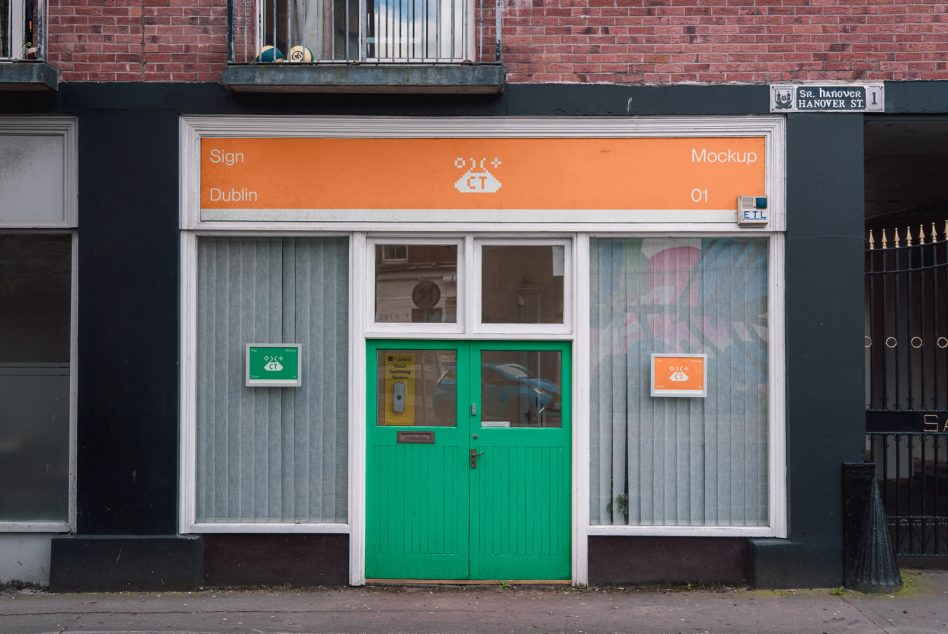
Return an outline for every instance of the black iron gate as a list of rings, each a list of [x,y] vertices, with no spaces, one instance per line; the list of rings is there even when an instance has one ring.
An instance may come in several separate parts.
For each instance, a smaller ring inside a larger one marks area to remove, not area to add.
[[[882,229],[869,232],[865,274],[865,346],[867,414],[866,421],[868,460],[875,462],[891,534],[899,555],[948,555],[948,220],[940,236],[934,223],[928,230],[922,225],[913,236],[911,229]]]

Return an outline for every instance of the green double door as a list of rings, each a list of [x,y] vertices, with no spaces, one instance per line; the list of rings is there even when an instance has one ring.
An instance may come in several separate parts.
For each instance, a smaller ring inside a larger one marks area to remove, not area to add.
[[[368,381],[366,575],[368,579],[519,580],[569,580],[571,573],[571,409],[570,344],[559,342],[370,341],[367,346]]]

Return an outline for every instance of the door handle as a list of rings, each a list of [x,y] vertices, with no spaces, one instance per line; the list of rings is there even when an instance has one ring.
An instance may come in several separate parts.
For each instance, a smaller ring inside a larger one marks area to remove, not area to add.
[[[470,449],[470,466],[473,470],[477,468],[477,457],[484,454],[484,452],[479,452],[474,449]]]

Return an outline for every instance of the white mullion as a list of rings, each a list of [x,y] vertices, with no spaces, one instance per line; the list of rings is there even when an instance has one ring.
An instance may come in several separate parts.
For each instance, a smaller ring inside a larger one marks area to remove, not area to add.
[[[768,430],[769,460],[768,489],[769,523],[775,532],[776,537],[787,538],[788,531],[786,465],[786,392],[785,331],[785,266],[784,235],[776,234],[769,240],[768,275],[769,304],[768,313],[769,336],[768,399]]]
[[[68,490],[68,502],[67,517],[68,531],[74,533],[77,529],[77,470],[78,414],[77,410],[78,394],[78,262],[78,233],[74,231],[71,234],[71,273],[70,330],[69,425]]]
[[[463,333],[470,338],[476,329],[475,324],[479,323],[481,311],[480,279],[481,275],[477,250],[473,235],[467,235],[464,239],[464,260],[465,264],[464,285],[464,293],[467,298]]]
[[[572,475],[573,506],[572,523],[573,545],[573,583],[577,585],[588,585],[588,549],[590,457],[589,451],[590,427],[590,336],[589,313],[590,237],[584,234],[577,234],[574,239],[573,260],[573,280],[571,285],[575,292],[572,313],[575,326],[573,352],[573,408]]]
[[[367,409],[366,398],[366,352],[365,321],[359,317],[366,313],[362,304],[367,296],[366,286],[370,286],[370,271],[374,277],[374,267],[368,266],[367,241],[364,233],[354,233],[350,238],[350,249],[349,366],[349,483],[348,513],[349,517],[349,584],[355,586],[365,585],[365,542],[367,441],[366,423]]]
[[[180,319],[181,327],[180,350],[180,418],[181,422],[179,458],[180,469],[179,484],[179,530],[182,534],[195,532],[196,504],[196,393],[197,285],[197,236],[188,232],[181,233],[180,275]]]

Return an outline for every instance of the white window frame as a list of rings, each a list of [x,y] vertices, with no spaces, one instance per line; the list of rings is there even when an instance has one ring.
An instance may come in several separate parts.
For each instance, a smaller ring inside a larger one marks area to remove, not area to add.
[[[54,223],[13,223],[0,221],[0,233],[12,229],[11,234],[32,235],[42,234],[67,235],[71,237],[70,321],[69,384],[68,492],[67,515],[64,521],[5,521],[0,518],[0,533],[74,533],[76,529],[77,503],[77,401],[78,379],[78,235],[75,229],[77,225],[77,173],[78,151],[77,144],[78,132],[76,119],[69,117],[11,117],[0,117],[0,135],[11,134],[21,135],[62,136],[64,140],[63,221]]]
[[[0,216],[0,228],[29,229],[71,229],[78,226],[78,128],[76,119],[71,117],[41,117],[13,115],[9,116],[0,116],[0,135],[55,137],[61,138],[63,143],[62,200],[59,219],[40,222],[16,222],[6,221]]]
[[[180,223],[183,245],[191,232],[216,232],[222,236],[241,232],[311,234],[338,232],[350,235],[350,335],[349,520],[350,584],[364,585],[366,429],[365,420],[365,340],[378,334],[367,329],[365,285],[374,273],[367,271],[367,237],[412,236],[428,238],[463,235],[467,242],[479,237],[522,239],[524,235],[573,239],[572,285],[573,334],[511,335],[510,339],[553,339],[573,342],[573,377],[589,377],[589,242],[592,237],[656,237],[769,236],[771,245],[769,263],[770,332],[769,471],[770,519],[767,529],[740,527],[606,527],[589,525],[589,381],[573,380],[572,534],[573,582],[581,585],[588,582],[588,536],[593,535],[773,536],[787,537],[784,323],[773,318],[784,313],[784,232],[786,228],[785,118],[781,116],[710,116],[678,117],[552,117],[548,118],[460,117],[407,118],[397,117],[242,117],[186,116],[180,120]],[[672,215],[645,210],[625,214],[619,222],[598,211],[573,211],[513,216],[503,223],[492,213],[436,210],[320,210],[271,210],[255,215],[223,212],[202,217],[200,206],[200,139],[205,138],[306,138],[612,138],[742,137],[763,136],[766,142],[765,189],[772,217],[768,227],[740,228],[735,213],[676,212]],[[195,328],[182,303],[182,360],[187,360],[185,343]],[[182,412],[189,390],[188,363],[182,363]],[[181,496],[194,495],[189,483],[182,468]],[[182,294],[194,275],[182,265]],[[473,266],[473,247],[466,248],[465,264],[469,272]],[[471,339],[498,339],[502,336],[471,332]],[[189,434],[182,429],[182,457]]]
[[[501,336],[513,335],[513,338],[532,338],[538,335],[555,335],[568,336],[573,332],[572,269],[572,239],[524,238],[482,239],[475,239],[473,278],[471,293],[472,315],[470,321],[474,333]],[[563,324],[552,323],[482,323],[483,279],[483,246],[560,246],[564,249],[563,310]]]
[[[404,238],[384,237],[368,239],[366,255],[366,272],[370,278],[365,279],[366,313],[363,317],[366,331],[371,335],[381,337],[389,337],[398,335],[417,336],[462,335],[466,328],[466,317],[465,306],[468,294],[467,269],[465,255],[467,244],[463,238],[452,238],[408,237]],[[392,245],[445,245],[457,247],[456,290],[456,321],[453,323],[375,322],[376,298],[376,260],[375,256],[376,246],[389,246]]]
[[[674,235],[636,234],[590,234],[589,239],[602,238],[620,239],[625,238],[730,238],[740,239],[768,237],[768,385],[767,422],[768,444],[767,450],[768,468],[768,519],[766,525],[748,526],[707,525],[702,526],[660,525],[631,525],[625,526],[588,524],[588,536],[640,536],[773,537],[784,538],[788,536],[786,508],[786,477],[785,388],[786,384],[785,337],[785,238],[782,233],[743,232],[726,234],[679,233]],[[584,358],[584,376],[591,379],[591,351],[588,347],[590,328],[586,314],[585,331],[581,338],[587,342]],[[584,400],[584,415],[588,418],[590,400]],[[585,497],[588,514],[589,494],[587,482]],[[586,290],[586,306],[588,302],[588,284]],[[588,256],[585,265],[589,266]]]

